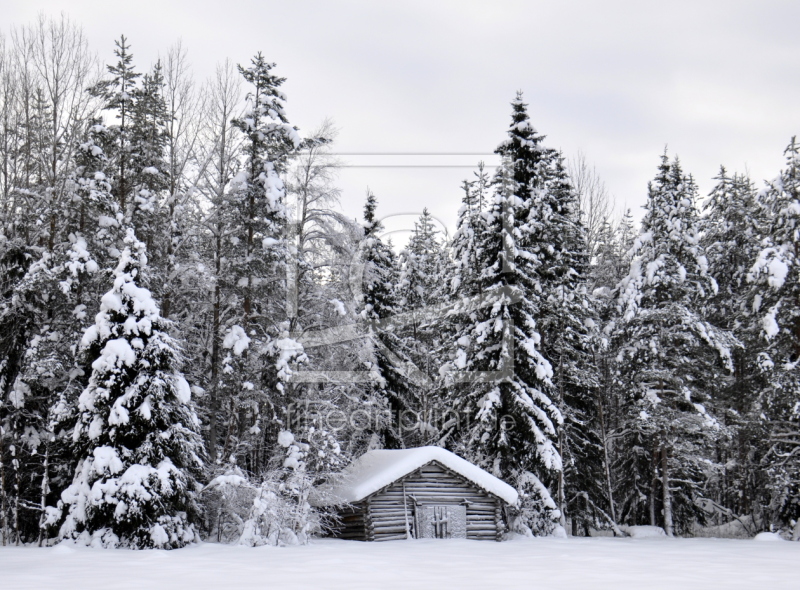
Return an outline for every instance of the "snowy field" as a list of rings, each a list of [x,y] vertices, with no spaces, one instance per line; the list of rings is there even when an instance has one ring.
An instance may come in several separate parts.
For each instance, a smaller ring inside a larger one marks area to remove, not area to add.
[[[305,589],[464,589],[637,589],[795,589],[800,588],[800,543],[710,539],[675,539],[552,538],[546,539],[519,539],[502,543],[456,540],[422,540],[373,543],[321,539],[306,547],[252,548],[207,544],[174,551],[94,550],[63,545],[50,549],[0,547],[0,587],[4,590],[41,589],[186,589],[273,588],[282,590]]]

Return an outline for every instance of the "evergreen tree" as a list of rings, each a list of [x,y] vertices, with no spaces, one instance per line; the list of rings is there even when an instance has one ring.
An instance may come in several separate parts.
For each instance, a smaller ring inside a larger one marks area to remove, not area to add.
[[[32,523],[25,506],[38,500],[37,481],[40,471],[38,452],[44,437],[43,426],[46,420],[47,390],[39,387],[44,380],[36,370],[45,375],[55,369],[50,364],[32,365],[33,353],[44,336],[50,335],[49,327],[46,323],[47,291],[41,288],[46,285],[51,262],[49,253],[26,248],[21,244],[5,243],[6,250],[0,259],[0,271],[5,280],[2,285],[3,296],[0,300],[0,398],[0,519],[2,543],[12,541],[19,544],[36,533],[36,520]],[[34,254],[40,254],[40,259],[34,259]]]
[[[497,149],[504,162],[494,181],[495,195],[486,215],[486,229],[479,239],[478,253],[481,273],[478,284],[483,300],[478,308],[460,310],[460,325],[457,330],[454,380],[470,382],[457,388],[455,409],[461,423],[450,444],[459,453],[501,478],[514,482],[521,493],[522,501],[518,525],[538,533],[550,531],[560,515],[546,487],[561,469],[561,459],[555,443],[562,416],[553,399],[552,366],[541,353],[541,339],[537,319],[541,309],[541,254],[533,234],[532,213],[547,190],[549,154],[541,145],[542,139],[530,123],[525,104],[519,94],[512,103],[513,111],[508,137]]]
[[[132,204],[129,196],[133,188],[132,176],[137,172],[131,170],[130,156],[131,148],[131,120],[136,98],[137,79],[141,76],[133,68],[133,57],[126,39],[123,34],[115,43],[116,47],[114,54],[118,59],[115,65],[107,67],[109,78],[98,83],[90,89],[91,93],[103,101],[103,108],[116,113],[118,124],[108,126],[109,140],[106,155],[110,160],[112,192],[117,199],[118,205],[128,219],[132,211]]]
[[[760,250],[766,223],[763,208],[759,206],[755,189],[747,176],[736,174],[730,176],[722,166],[716,183],[705,204],[706,215],[703,219],[703,244],[708,260],[708,273],[716,278],[719,288],[717,293],[708,300],[706,316],[712,323],[734,333],[744,346],[733,350],[734,376],[718,383],[715,394],[719,407],[719,417],[725,425],[728,438],[717,445],[716,456],[720,469],[710,489],[716,491],[716,503],[735,514],[752,514],[759,504],[765,488],[760,463],[766,450],[758,397],[764,386],[764,376],[758,365],[758,355],[764,348],[759,314],[755,313],[751,304],[753,287],[747,282],[747,275]]]
[[[221,364],[226,386],[231,393],[227,417],[227,427],[222,456],[243,462],[246,469],[258,474],[266,469],[269,458],[274,454],[278,432],[284,428],[281,422],[291,402],[285,383],[290,375],[289,361],[303,359],[302,347],[288,337],[286,275],[287,258],[285,188],[280,176],[289,154],[303,145],[296,129],[288,123],[283,104],[286,98],[279,88],[285,80],[272,73],[275,64],[267,63],[259,52],[247,68],[239,66],[239,73],[251,87],[247,97],[246,112],[231,122],[244,135],[242,168],[231,181],[231,189],[224,202],[226,208],[220,221],[226,224],[230,247],[226,249],[226,299],[235,309],[230,313],[222,346],[228,353]]]
[[[713,415],[715,401],[711,396],[715,384],[726,371],[732,371],[731,350],[738,343],[731,334],[712,325],[702,315],[704,303],[717,292],[716,282],[708,273],[708,263],[700,241],[695,184],[691,178],[684,175],[677,160],[671,164],[664,154],[657,177],[650,185],[642,232],[636,242],[629,275],[620,286],[621,319],[615,330],[619,386],[625,393],[625,429],[630,433],[627,447],[621,456],[625,462],[650,456],[649,475],[637,470],[643,463],[628,464],[622,471],[627,480],[625,493],[630,499],[647,478],[652,482],[649,495],[651,524],[655,524],[656,500],[660,472],[661,502],[666,533],[672,535],[676,526],[683,531],[702,516],[697,507],[706,473],[708,446],[721,427]]]
[[[415,226],[408,244],[398,258],[397,308],[405,317],[404,325],[396,330],[402,342],[404,351],[410,361],[428,378],[416,384],[418,405],[410,409],[416,414],[417,436],[407,437],[414,446],[428,444],[438,432],[433,424],[434,408],[434,390],[438,381],[438,369],[441,364],[440,356],[443,346],[441,335],[441,318],[439,310],[444,302],[448,284],[443,279],[448,269],[447,253],[431,216],[426,207]]]
[[[592,294],[604,301],[609,300],[614,289],[629,272],[630,262],[628,254],[633,245],[637,233],[635,229],[630,209],[629,208],[615,226],[606,220],[602,224],[597,236],[597,251],[589,269],[591,289]]]
[[[600,441],[602,460],[592,468],[597,471],[602,466],[602,472],[593,474],[602,478],[602,484],[594,481],[594,486],[601,485],[607,502],[601,508],[614,523],[622,522],[629,513],[639,514],[637,508],[647,494],[649,482],[638,477],[649,466],[649,458],[641,459],[640,446],[634,445],[630,454],[628,448],[619,444],[621,398],[623,394],[617,387],[615,380],[616,358],[619,351],[615,349],[616,344],[609,337],[622,316],[616,304],[618,294],[614,288],[628,275],[631,260],[630,253],[635,235],[633,219],[628,209],[615,228],[605,221],[598,235],[597,253],[589,270],[590,280],[598,324],[592,334],[593,338],[592,346],[598,387],[595,391],[593,431]],[[617,502],[618,478],[626,479],[630,474],[629,489],[622,488],[623,492],[634,491],[627,495],[621,505]],[[632,462],[632,469],[623,468],[619,473],[614,466],[619,466],[618,451],[623,454],[623,461]]]
[[[476,180],[471,182],[463,181],[464,194],[458,216],[456,231],[450,245],[453,259],[450,284],[450,294],[462,297],[468,297],[476,295],[479,291],[478,280],[480,273],[478,258],[479,239],[486,232],[486,217],[483,204],[486,199],[485,195],[489,183],[483,170],[483,164],[481,161]]]
[[[113,213],[115,204],[111,198],[102,171],[103,151],[97,144],[105,129],[94,122],[89,125],[85,140],[76,147],[75,170],[65,184],[64,198],[58,202],[58,232],[50,234],[48,248],[29,249],[24,273],[20,276],[11,268],[9,275],[13,280],[0,311],[8,348],[3,351],[5,359],[0,364],[0,380],[9,386],[7,402],[0,407],[0,421],[7,421],[3,428],[8,436],[15,432],[8,448],[14,450],[16,470],[9,472],[7,483],[25,492],[13,494],[15,505],[43,508],[52,488],[61,485],[61,479],[72,466],[69,452],[59,443],[53,447],[52,411],[60,394],[70,397],[83,372],[76,366],[73,345],[80,337],[87,308],[86,301],[94,293],[95,279],[107,256],[105,251],[116,243],[108,234],[110,225],[118,224],[117,220],[104,214]],[[14,529],[18,538],[35,539],[39,532],[39,515],[29,510],[21,513],[17,508],[14,515]]]
[[[51,524],[62,514],[59,536],[98,546],[121,546],[133,548],[177,548],[197,539],[198,507],[196,503],[197,478],[201,475],[203,448],[197,431],[199,424],[192,408],[190,387],[178,369],[180,355],[177,343],[167,334],[168,322],[162,319],[149,291],[143,287],[148,264],[143,245],[128,229],[124,248],[114,273],[114,286],[104,297],[95,324],[86,330],[80,343],[93,370],[88,384],[78,399],[78,415],[73,434],[73,454],[79,460],[72,483],[61,495],[60,510],[51,509]]]
[[[488,183],[481,163],[478,179],[472,182],[464,181],[462,185],[464,193],[458,215],[456,230],[450,245],[451,258],[447,277],[452,309],[447,310],[439,324],[442,340],[442,350],[438,355],[440,359],[448,358],[439,371],[444,379],[438,391],[436,407],[437,419],[441,432],[440,444],[452,444],[450,437],[458,431],[451,426],[453,417],[458,421],[459,417],[452,412],[452,400],[463,394],[463,390],[468,386],[453,380],[454,372],[466,368],[466,352],[464,347],[453,346],[465,332],[468,323],[477,319],[473,311],[467,311],[471,301],[481,301],[480,268],[481,260],[481,241],[486,234],[488,214],[482,207],[483,196],[480,191],[485,191]]]
[[[396,264],[394,252],[389,244],[384,243],[380,234],[384,227],[376,216],[377,200],[372,192],[368,192],[364,212],[364,237],[360,247],[360,259],[363,269],[359,302],[361,306],[360,316],[365,322],[372,343],[374,358],[369,369],[377,374],[379,394],[383,399],[390,417],[388,422],[383,423],[382,431],[376,433],[381,437],[381,444],[387,448],[402,448],[404,444],[404,433],[403,426],[409,418],[415,419],[413,412],[418,405],[412,386],[412,380],[424,381],[424,377],[411,364],[404,352],[401,341],[391,327],[392,317],[398,313]]]
[[[163,76],[161,62],[157,61],[152,72],[143,76],[140,84],[134,93],[134,101],[131,108],[129,160],[130,180],[135,205],[132,211],[132,218],[138,234],[144,241],[151,259],[159,268],[169,237],[168,226],[164,213],[160,210],[168,184],[168,165],[165,158],[167,138],[166,130],[168,114],[163,94]]]
[[[759,400],[760,411],[769,435],[769,444],[766,458],[770,495],[770,514],[774,523],[785,526],[800,519],[800,462],[797,457],[798,442],[800,438],[800,382],[797,365],[800,360],[800,289],[798,257],[798,244],[800,240],[800,146],[794,136],[785,151],[786,166],[778,178],[770,182],[759,198],[770,217],[771,223],[767,230],[767,236],[747,278],[757,287],[751,303],[753,311],[760,317],[761,331],[767,345],[758,354],[757,362],[766,379]],[[800,536],[800,527],[796,527],[794,537]]]
[[[556,156],[549,168],[546,189],[532,193],[535,205],[529,216],[531,244],[539,259],[538,274],[542,296],[537,319],[542,337],[542,351],[553,367],[553,381],[559,406],[565,419],[563,427],[559,431],[558,447],[564,461],[564,468],[558,481],[557,498],[562,517],[569,503],[573,523],[584,522],[584,528],[608,524],[610,515],[604,511],[608,506],[607,492],[602,484],[603,453],[596,423],[597,413],[596,398],[599,386],[593,351],[595,320],[595,303],[587,289],[589,255],[585,229],[581,223],[577,196],[566,174],[561,156]]]
[[[301,145],[301,141],[295,129],[287,121],[283,106],[285,97],[279,88],[285,80],[274,75],[271,71],[275,64],[267,63],[259,53],[248,68],[239,67],[240,74],[253,87],[247,97],[248,111],[232,122],[246,137],[244,152],[246,159],[243,169],[234,181],[234,192],[232,205],[235,209],[237,235],[231,238],[237,248],[232,253],[243,310],[243,322],[248,330],[257,328],[263,334],[272,319],[268,310],[261,307],[281,293],[276,281],[269,281],[267,277],[278,277],[285,275],[286,247],[284,234],[287,216],[284,200],[285,190],[279,173],[289,153]],[[270,286],[274,297],[267,297]]]

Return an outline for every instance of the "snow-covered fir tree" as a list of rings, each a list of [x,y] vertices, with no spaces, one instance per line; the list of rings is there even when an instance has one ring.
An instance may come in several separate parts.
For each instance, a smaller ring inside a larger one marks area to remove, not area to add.
[[[109,161],[109,179],[112,185],[112,193],[117,199],[118,204],[126,218],[130,218],[134,205],[130,196],[133,189],[133,177],[136,173],[131,167],[130,157],[131,141],[131,122],[137,84],[140,74],[135,71],[133,64],[133,58],[126,38],[123,34],[115,43],[114,55],[119,59],[116,64],[107,66],[108,78],[96,84],[90,89],[90,93],[102,100],[104,110],[114,112],[118,123],[108,126],[108,141],[105,151]]]
[[[450,245],[453,261],[449,289],[451,295],[466,297],[475,295],[479,292],[478,281],[480,271],[478,257],[479,238],[484,234],[486,226],[486,216],[484,210],[485,203],[488,199],[487,195],[489,183],[481,161],[475,181],[469,182],[465,180],[462,186],[464,193],[458,215],[456,230]]]
[[[142,76],[140,85],[136,89],[130,115],[130,141],[128,156],[128,165],[130,172],[133,203],[131,222],[146,246],[151,259],[160,263],[168,242],[167,217],[161,210],[168,184],[166,153],[166,128],[168,115],[163,93],[164,83],[161,62],[157,61],[151,72]]]
[[[650,183],[645,215],[640,236],[636,241],[629,274],[621,283],[619,303],[622,317],[614,328],[618,385],[625,393],[627,444],[622,454],[625,495],[627,518],[636,521],[649,512],[651,524],[655,524],[657,512],[663,514],[663,526],[669,536],[677,529],[683,531],[702,515],[697,507],[707,475],[709,446],[721,427],[714,415],[715,403],[713,395],[717,383],[732,371],[731,349],[739,344],[731,334],[712,325],[703,316],[703,305],[718,291],[717,283],[708,273],[708,262],[700,241],[696,187],[692,179],[684,174],[677,160],[670,162],[664,153],[656,178]],[[648,479],[648,506],[641,503],[642,489]]]
[[[450,379],[465,383],[455,388],[454,407],[460,422],[455,424],[447,445],[497,476],[515,483],[522,498],[517,527],[540,534],[549,532],[560,515],[546,485],[552,483],[563,466],[555,443],[562,416],[554,401],[553,368],[541,353],[541,340],[537,319],[541,309],[540,252],[532,234],[531,213],[547,189],[545,169],[548,163],[539,135],[531,125],[523,99],[519,94],[512,104],[512,120],[506,140],[496,150],[505,160],[494,181],[495,196],[487,211],[485,231],[478,237],[479,288],[482,298],[479,306],[465,304],[473,309],[455,310],[457,351],[451,365],[455,370]]]
[[[399,326],[396,331],[402,342],[404,352],[415,367],[428,379],[419,379],[416,384],[418,405],[411,409],[416,415],[416,432],[407,437],[408,444],[415,446],[427,444],[435,439],[437,431],[432,423],[434,412],[434,389],[438,383],[438,369],[442,362],[440,358],[443,347],[441,336],[442,318],[438,311],[446,300],[447,288],[446,274],[449,266],[449,262],[443,239],[435,225],[435,221],[426,207],[415,226],[407,246],[397,259],[398,268],[397,303],[398,312],[404,314],[403,326]]]
[[[36,537],[40,517],[32,512],[34,505],[41,509],[51,489],[50,481],[66,474],[70,460],[68,451],[60,444],[53,448],[54,436],[51,411],[59,392],[68,392],[81,374],[75,363],[75,344],[80,337],[86,312],[85,299],[93,294],[96,275],[107,258],[108,229],[97,222],[102,215],[115,224],[112,201],[102,171],[104,160],[103,151],[98,145],[105,128],[90,120],[86,136],[74,148],[76,168],[64,182],[62,198],[51,203],[53,213],[58,206],[57,222],[50,226],[45,248],[30,248],[23,259],[25,271],[21,276],[9,267],[10,284],[0,308],[5,348],[0,367],[0,381],[10,388],[6,402],[0,405],[0,422],[7,422],[3,428],[7,434],[18,430],[17,444],[12,443],[17,471],[8,472],[20,493],[14,494],[14,503],[27,507],[23,514],[15,511],[15,530],[18,535],[23,528],[27,538]]]
[[[767,236],[747,277],[757,288],[751,302],[752,310],[758,315],[766,345],[758,354],[757,362],[765,378],[759,401],[760,411],[768,433],[767,465],[768,485],[771,495],[768,508],[774,523],[785,527],[800,519],[800,462],[796,456],[800,438],[800,373],[797,366],[800,361],[800,290],[798,248],[800,241],[800,146],[794,136],[785,151],[786,164],[784,169],[758,197],[768,214],[771,222],[766,230]],[[794,538],[800,537],[800,526],[794,532]]]
[[[402,448],[404,444],[404,432],[401,428],[405,413],[413,411],[417,404],[413,379],[425,379],[411,363],[404,351],[401,341],[391,328],[390,322],[398,312],[397,293],[397,267],[393,250],[381,237],[383,226],[376,214],[377,198],[369,190],[364,208],[363,239],[360,245],[359,260],[363,267],[360,283],[359,314],[369,336],[374,356],[369,362],[369,370],[375,374],[377,393],[384,402],[390,420],[381,422],[382,426],[376,434],[380,439],[379,444],[389,448]]]
[[[203,465],[204,449],[198,431],[199,425],[192,406],[190,387],[179,370],[180,348],[168,333],[169,323],[161,318],[157,305],[144,285],[148,266],[144,246],[129,229],[114,275],[113,288],[103,296],[100,310],[93,325],[84,332],[81,344],[91,368],[89,383],[78,399],[78,414],[73,433],[73,453],[78,462],[72,484],[63,491],[57,509],[50,509],[51,524],[60,524],[59,536],[95,546],[120,546],[134,548],[177,548],[197,540],[198,508],[196,498]]]
[[[580,219],[577,195],[568,178],[560,155],[552,153],[544,186],[532,194],[534,205],[529,213],[530,243],[538,259],[538,281],[541,291],[537,321],[542,339],[541,350],[553,367],[553,382],[564,423],[559,432],[558,447],[564,463],[557,487],[557,502],[565,524],[564,513],[571,517],[574,531],[580,522],[585,527],[607,525],[611,516],[606,512],[608,501],[602,475],[603,456],[596,424],[598,382],[596,360],[593,348],[596,324],[595,305],[587,286],[589,258],[586,231]]]
[[[706,215],[701,219],[703,228],[703,243],[708,261],[709,274],[715,277],[719,287],[718,292],[708,300],[706,315],[713,324],[733,332],[744,346],[732,350],[734,370],[733,379],[723,381],[715,394],[718,404],[718,418],[726,425],[725,434],[730,438],[718,445],[717,458],[720,467],[716,477],[709,482],[709,489],[716,489],[717,503],[736,514],[758,513],[765,486],[761,467],[766,441],[758,398],[765,385],[765,374],[759,367],[759,355],[767,344],[762,335],[760,314],[752,307],[753,287],[747,280],[747,276],[760,250],[766,224],[765,209],[759,205],[755,188],[746,176],[739,174],[729,175],[722,166],[705,206]]]
[[[285,384],[290,374],[289,362],[303,358],[302,347],[288,336],[286,301],[286,269],[287,261],[285,188],[280,173],[290,153],[301,146],[302,142],[295,128],[288,122],[283,105],[286,98],[279,88],[285,80],[271,72],[276,65],[266,61],[260,53],[253,58],[249,67],[239,66],[239,73],[250,86],[244,113],[231,121],[244,137],[243,151],[244,161],[238,174],[231,180],[229,192],[220,204],[226,208],[219,220],[226,225],[226,258],[225,299],[234,309],[229,315],[221,342],[223,350],[222,373],[225,386],[231,393],[221,454],[227,460],[244,461],[248,470],[258,473],[265,469],[286,409],[290,404]]]

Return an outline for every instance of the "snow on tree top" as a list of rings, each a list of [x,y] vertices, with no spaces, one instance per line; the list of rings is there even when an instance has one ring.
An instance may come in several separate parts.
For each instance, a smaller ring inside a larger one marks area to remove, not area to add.
[[[415,448],[395,450],[372,450],[357,459],[341,472],[336,479],[316,488],[310,498],[311,505],[326,506],[357,502],[423,466],[434,461],[462,476],[486,491],[499,497],[510,504],[516,504],[518,497],[517,492],[509,485],[480,468],[451,452],[439,447],[428,446]]]

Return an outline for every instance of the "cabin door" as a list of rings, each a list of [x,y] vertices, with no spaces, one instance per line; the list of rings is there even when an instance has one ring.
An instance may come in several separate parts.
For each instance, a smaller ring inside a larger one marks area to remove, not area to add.
[[[460,505],[424,505],[417,508],[419,538],[466,538],[466,506]]]

